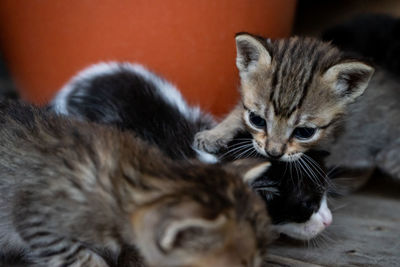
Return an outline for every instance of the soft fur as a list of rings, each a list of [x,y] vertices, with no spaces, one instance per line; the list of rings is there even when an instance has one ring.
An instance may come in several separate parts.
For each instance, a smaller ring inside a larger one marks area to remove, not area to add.
[[[323,140],[329,138],[335,129],[336,123],[346,111],[348,106],[364,92],[373,73],[372,67],[358,60],[345,57],[336,47],[316,39],[293,37],[285,39],[271,41],[245,33],[241,33],[236,36],[237,54],[237,61],[241,82],[241,100],[234,110],[221,122],[214,129],[201,132],[196,135],[194,145],[199,149],[209,152],[215,152],[225,147],[230,140],[239,132],[245,131],[252,134],[254,149],[259,153],[274,159],[285,161],[295,161],[305,152],[319,144]],[[301,139],[296,136],[296,130],[310,128],[316,132],[310,138]],[[252,116],[264,122],[259,128],[252,122]]]
[[[130,262],[140,261],[147,266],[260,266],[269,238],[268,225],[269,221],[264,204],[242,181],[228,166],[209,165],[196,161],[175,162],[164,156],[162,152],[127,132],[122,132],[114,128],[75,120],[56,115],[31,106],[8,102],[0,102],[0,245],[4,252],[7,247],[23,252],[29,260],[40,266],[111,266],[117,264],[125,247],[138,252],[132,254]],[[258,176],[269,164],[243,162],[249,171],[242,175],[248,179],[251,172]]]
[[[323,38],[329,40],[338,45],[343,49],[349,52],[364,56],[375,62],[379,66],[366,91],[355,103],[350,106],[348,114],[342,124],[342,130],[332,142],[325,146],[331,151],[331,156],[327,158],[328,167],[340,167],[340,171],[336,173],[338,177],[353,178],[352,187],[358,188],[373,172],[377,168],[400,181],[400,91],[399,68],[400,58],[399,54],[400,48],[400,41],[399,37],[400,29],[399,19],[384,15],[369,14],[358,16],[344,23],[331,28],[324,33]]]
[[[84,69],[62,88],[52,102],[51,109],[63,114],[76,117],[80,119],[104,123],[135,132],[146,140],[156,145],[173,159],[191,159],[196,157],[205,162],[214,162],[209,160],[218,158],[205,152],[201,153],[191,146],[195,133],[203,129],[212,128],[213,122],[209,116],[185,103],[178,90],[174,89],[173,94],[179,103],[169,100],[172,85],[166,80],[137,64],[111,62],[97,64]],[[332,220],[329,208],[320,206],[329,188],[329,184],[324,178],[325,174],[318,169],[321,163],[320,156],[316,157],[314,152],[302,161],[298,163],[273,164],[267,173],[261,176],[252,186],[265,200],[272,219],[273,224],[278,225],[275,229],[285,229],[277,232],[289,235],[293,232],[302,232],[303,236],[298,234],[294,238],[307,239],[313,238],[325,228]],[[227,162],[254,155],[253,150],[249,150],[250,136],[243,134],[237,136],[229,145],[232,150],[221,151],[218,159]],[[327,214],[327,217],[312,220],[313,216],[322,213]],[[293,229],[298,230],[287,232],[288,227],[282,228],[283,225],[293,225]],[[315,160],[319,162],[306,163]],[[310,167],[304,165],[309,163]]]
[[[198,107],[189,107],[177,89],[172,84],[137,64],[111,62],[94,65],[81,72],[69,82],[60,91],[52,102],[52,109],[58,113],[76,117],[83,120],[88,120],[100,123],[110,124],[124,130],[133,130],[138,136],[155,144],[169,156],[174,159],[192,158],[196,156],[201,160],[208,162],[216,162],[216,157],[201,151],[195,151],[192,147],[193,137],[196,132],[211,128],[214,124],[212,117],[200,111]],[[177,149],[175,140],[179,140],[180,144]],[[132,90],[139,87],[141,90]]]

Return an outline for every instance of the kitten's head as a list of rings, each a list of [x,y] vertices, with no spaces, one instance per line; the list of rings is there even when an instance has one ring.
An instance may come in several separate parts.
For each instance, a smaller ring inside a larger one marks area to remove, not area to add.
[[[269,169],[254,180],[246,180],[251,186],[265,201],[274,232],[288,236],[301,240],[309,240],[316,237],[330,225],[332,221],[332,214],[327,204],[327,194],[333,189],[330,181],[326,176],[323,161],[328,154],[323,151],[310,150],[302,155],[298,161],[292,162],[275,161]],[[234,147],[236,148],[251,137],[248,133],[237,135],[234,140],[229,143],[227,147]],[[229,155],[229,152],[224,158],[229,161],[234,160],[237,154],[242,154],[242,151]]]
[[[198,267],[221,266],[244,267],[260,267],[265,254],[265,249],[270,240],[269,219],[263,202],[242,180],[250,181],[259,175],[269,167],[269,163],[254,165],[242,174],[243,179],[238,179],[235,170],[250,167],[245,161],[228,166],[204,166],[200,169],[196,169],[192,165],[190,170],[186,168],[187,178],[187,183],[180,181],[173,184],[182,187],[178,190],[174,189],[172,194],[168,193],[148,202],[135,211],[132,218],[134,231],[138,246],[148,266],[182,266]],[[196,181],[192,182],[193,177]]]
[[[332,221],[332,214],[327,204],[327,194],[330,190],[331,184],[327,178],[322,174],[323,170],[317,161],[322,156],[320,152],[311,151],[304,154],[300,160],[296,162],[283,162],[273,164],[267,173],[254,181],[251,186],[266,200],[268,212],[271,218],[272,228],[275,232],[300,240],[309,240],[316,237],[328,227]]]
[[[248,130],[253,136],[253,145],[258,152],[271,158],[286,161],[292,161],[298,159],[305,151],[319,143],[332,132],[337,121],[345,112],[347,105],[363,94],[374,71],[372,67],[362,62],[344,57],[338,49],[327,43],[315,39],[294,37],[287,39],[271,41],[245,33],[236,35],[237,55],[236,63],[240,73],[242,101],[244,107],[243,120]]]

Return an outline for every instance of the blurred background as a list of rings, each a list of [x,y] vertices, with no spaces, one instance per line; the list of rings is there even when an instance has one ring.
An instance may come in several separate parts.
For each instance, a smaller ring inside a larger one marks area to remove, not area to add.
[[[370,12],[400,15],[400,1],[392,0],[259,0],[247,1],[243,0],[195,1],[167,0],[138,0],[134,1],[82,0],[59,1],[47,0],[0,0],[0,94],[9,97],[20,96],[24,99],[41,105],[46,104],[65,83],[82,68],[100,61],[118,60],[142,63],[177,85],[191,104],[199,104],[205,109],[219,116],[225,114],[235,103],[238,97],[238,79],[235,64],[234,33],[242,31],[246,31],[274,38],[280,38],[292,35],[304,35],[319,36],[324,29],[341,22],[357,14]]]

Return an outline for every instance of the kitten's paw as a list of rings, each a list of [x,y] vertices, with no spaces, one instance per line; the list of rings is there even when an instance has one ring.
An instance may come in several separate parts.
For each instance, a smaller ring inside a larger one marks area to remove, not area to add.
[[[201,150],[211,153],[215,153],[222,149],[227,147],[227,143],[231,140],[223,136],[216,134],[211,130],[205,130],[207,131],[203,131],[196,134],[194,140],[194,147]]]

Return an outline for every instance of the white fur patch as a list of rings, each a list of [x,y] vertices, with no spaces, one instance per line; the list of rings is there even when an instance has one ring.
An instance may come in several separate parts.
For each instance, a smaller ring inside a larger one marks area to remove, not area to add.
[[[75,84],[85,80],[90,80],[96,77],[101,76],[107,74],[111,74],[119,69],[119,63],[113,62],[108,63],[101,63],[92,65],[81,71],[63,86],[52,101],[52,105],[55,112],[62,114],[68,115],[67,104],[69,97],[77,88],[75,88]]]
[[[282,156],[280,160],[286,162],[293,162],[298,160],[303,154],[302,152],[297,152],[297,153],[289,155],[285,154]]]
[[[75,85],[77,83],[91,80],[97,77],[118,72],[122,70],[130,72],[141,77],[156,87],[160,96],[168,103],[178,109],[180,113],[188,119],[194,121],[203,115],[199,107],[191,107],[186,103],[181,94],[176,87],[167,81],[148,70],[142,65],[138,64],[111,62],[99,63],[88,67],[80,72],[65,85],[61,89],[52,102],[54,109],[57,113],[68,115],[67,102],[70,95],[76,90]]]
[[[307,222],[301,223],[289,223],[278,225],[273,225],[272,227],[273,231],[284,234],[290,237],[301,240],[309,240],[315,237],[322,232],[325,228],[331,224],[332,220],[332,214],[327,204],[326,196],[324,195],[322,199],[320,207],[318,211],[313,214]]]
[[[141,65],[137,64],[112,62],[107,63],[101,63],[90,66],[80,72],[65,85],[61,89],[52,102],[52,104],[54,111],[60,114],[69,115],[68,112],[67,105],[70,95],[79,93],[79,88],[76,87],[76,84],[91,80],[101,76],[116,73],[122,70],[130,72],[134,75],[140,76],[149,83],[153,84],[155,88],[157,88],[159,95],[168,103],[175,108],[187,119],[194,122],[203,116],[209,116],[204,114],[203,114],[199,107],[192,107],[187,104],[181,94],[176,87],[167,81],[148,70]],[[193,148],[196,152],[199,160],[206,163],[214,163],[218,162],[218,158],[214,155]]]
[[[201,161],[205,163],[208,163],[213,164],[219,162],[219,159],[214,155],[207,152],[202,151],[197,149],[193,147],[192,148],[197,154],[197,158]]]

